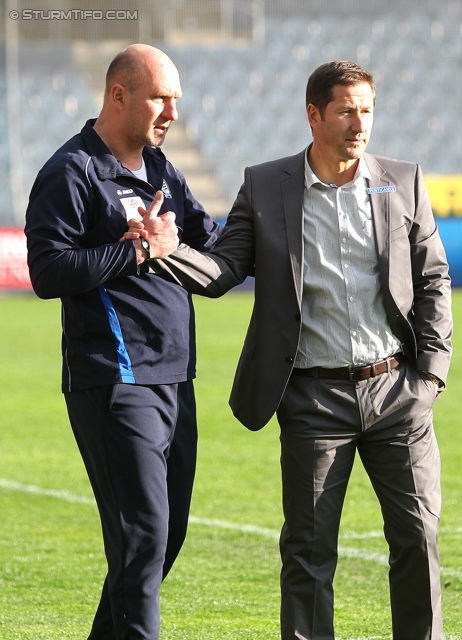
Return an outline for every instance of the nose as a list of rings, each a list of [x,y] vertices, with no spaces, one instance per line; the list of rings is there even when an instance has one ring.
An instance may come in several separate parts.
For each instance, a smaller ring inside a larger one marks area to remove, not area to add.
[[[352,128],[355,132],[360,133],[364,133],[368,128],[370,121],[370,115],[361,113],[362,112],[357,112],[353,120],[352,124]]]
[[[164,103],[164,109],[162,114],[167,120],[174,121],[178,120],[177,101],[175,98],[168,98]]]

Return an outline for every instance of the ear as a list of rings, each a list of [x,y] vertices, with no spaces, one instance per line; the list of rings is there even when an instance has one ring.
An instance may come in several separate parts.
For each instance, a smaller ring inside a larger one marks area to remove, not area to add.
[[[114,84],[111,89],[111,101],[118,109],[123,108],[126,102],[127,94],[127,89],[123,85],[119,84]]]
[[[315,127],[317,123],[321,120],[319,109],[312,104],[308,104],[307,109],[308,120],[311,128]]]

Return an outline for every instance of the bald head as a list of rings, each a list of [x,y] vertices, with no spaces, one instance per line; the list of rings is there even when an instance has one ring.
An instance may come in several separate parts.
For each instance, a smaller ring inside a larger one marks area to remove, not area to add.
[[[123,162],[127,168],[140,168],[142,148],[161,146],[171,123],[178,119],[177,102],[182,93],[178,71],[170,58],[160,50],[144,44],[135,44],[128,47],[114,58],[108,69],[106,79],[106,87],[102,109],[94,126],[94,130],[102,139],[116,158]]]
[[[129,46],[117,55],[110,64],[106,76],[106,80],[105,95],[107,96],[115,84],[119,84],[123,86],[131,92],[135,91],[138,86],[145,83],[150,82],[152,78],[168,75],[178,76],[178,72],[172,60],[162,51],[154,47],[143,44],[135,44]]]

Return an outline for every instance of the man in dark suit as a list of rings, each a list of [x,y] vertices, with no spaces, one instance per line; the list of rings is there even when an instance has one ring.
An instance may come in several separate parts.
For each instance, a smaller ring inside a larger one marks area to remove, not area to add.
[[[432,423],[432,404],[444,387],[450,361],[452,324],[448,267],[420,169],[416,164],[364,154],[371,133],[376,90],[371,75],[352,62],[330,62],[319,67],[307,81],[307,112],[314,142],[300,154],[245,169],[245,180],[231,211],[222,237],[208,256],[183,245],[167,259],[152,262],[152,269],[165,271],[192,292],[213,297],[224,293],[255,270],[255,304],[229,402],[237,418],[252,431],[262,428],[276,411],[281,430],[284,523],[281,536],[282,640],[334,640],[332,582],[337,562],[338,532],[344,497],[357,450],[380,502],[390,554],[390,588],[394,640],[443,640],[437,535],[440,509],[439,454]],[[146,231],[134,223],[129,238]],[[147,230],[151,223],[148,215],[143,222]]]

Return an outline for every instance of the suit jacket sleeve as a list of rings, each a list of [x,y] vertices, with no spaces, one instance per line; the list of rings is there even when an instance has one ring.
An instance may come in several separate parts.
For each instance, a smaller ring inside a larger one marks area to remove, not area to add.
[[[166,274],[190,292],[208,297],[219,297],[235,286],[244,281],[246,277],[252,273],[255,260],[254,233],[254,226],[250,203],[251,185],[250,172],[246,168],[245,181],[238,194],[227,220],[226,225],[218,241],[212,250],[206,253],[200,252],[185,244],[181,244],[177,250],[165,259],[151,260],[150,269],[157,273]]]
[[[449,366],[451,354],[452,317],[451,312],[451,290],[446,255],[434,219],[428,194],[426,190],[421,170],[418,167],[415,184],[415,194],[416,208],[414,220],[409,235],[413,290],[412,323],[417,345],[417,366],[419,370],[431,372],[445,382]]]

